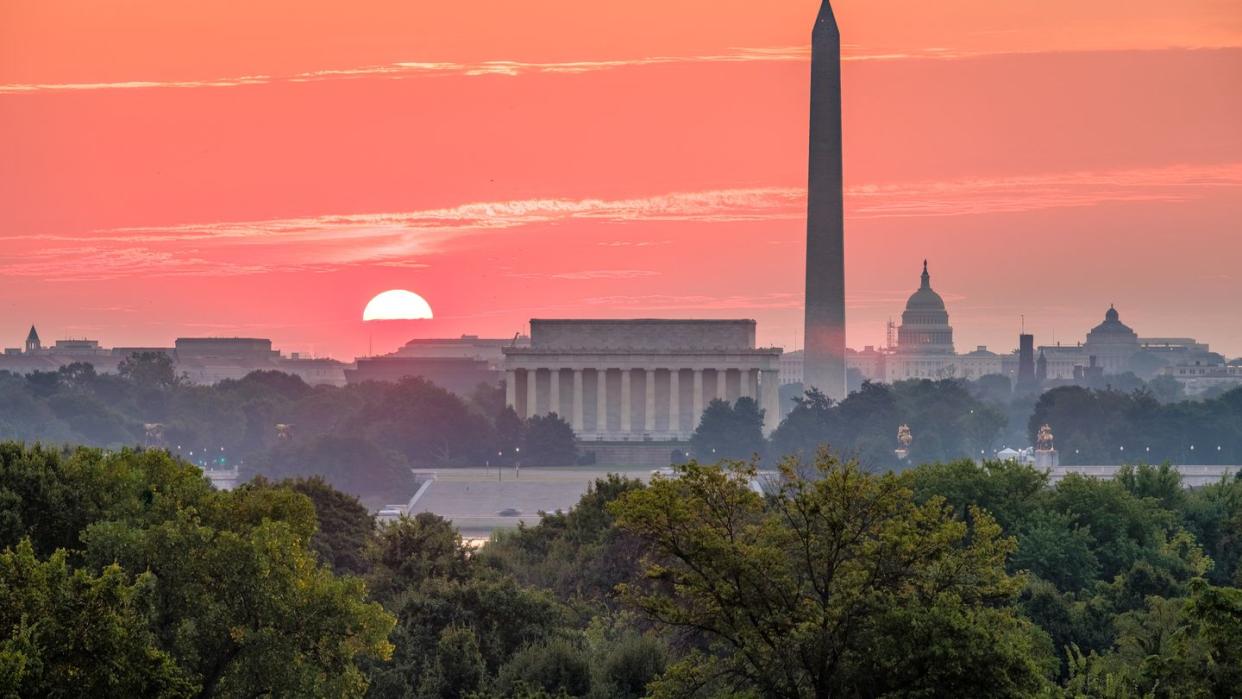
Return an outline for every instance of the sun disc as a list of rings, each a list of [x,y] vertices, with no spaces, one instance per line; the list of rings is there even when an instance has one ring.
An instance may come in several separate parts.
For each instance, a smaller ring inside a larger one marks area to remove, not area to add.
[[[405,290],[388,290],[377,295],[368,302],[363,313],[363,321],[382,320],[405,320],[428,319],[433,318],[432,309],[426,300],[418,294]]]

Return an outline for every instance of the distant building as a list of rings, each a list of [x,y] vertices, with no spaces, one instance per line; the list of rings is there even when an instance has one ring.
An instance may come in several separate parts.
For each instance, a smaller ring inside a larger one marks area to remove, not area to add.
[[[48,354],[86,358],[101,357],[111,357],[111,351],[101,348],[98,341],[86,339],[66,339],[56,341],[53,347],[45,350]]]
[[[325,385],[342,386],[346,384],[347,365],[337,360],[329,358],[302,357],[294,353],[291,357],[280,357],[276,363],[276,370],[297,376],[309,385]]]
[[[1004,370],[1002,357],[996,353],[988,350],[987,346],[980,345],[972,352],[957,357],[958,370],[954,374],[959,378],[970,380],[976,380],[984,376],[1002,374]]]
[[[779,363],[779,380],[782,385],[793,384],[802,384],[804,377],[804,352],[800,350],[782,353]],[[847,349],[847,369],[849,365],[849,356],[851,351]]]
[[[1111,305],[1105,316],[1105,320],[1090,331],[1087,336],[1083,351],[1087,357],[1095,357],[1098,366],[1102,368],[1105,374],[1123,373],[1132,370],[1131,361],[1140,349],[1138,336],[1131,328],[1120,321],[1118,311]]]
[[[860,375],[863,381],[883,382],[885,380],[888,355],[889,354],[869,345],[860,351],[854,350],[848,350],[846,355],[847,371],[852,369]]]
[[[150,347],[130,346],[103,348],[97,340],[73,339],[58,340],[50,347],[43,346],[33,326],[27,336],[25,351],[7,351],[0,358],[0,369],[22,374],[40,371],[53,371],[75,362],[91,364],[98,373],[115,373],[120,363],[138,354],[152,353],[165,355],[174,361],[175,371],[196,384],[213,384],[226,379],[239,379],[254,371],[264,370],[281,371],[299,376],[309,384],[345,385],[344,363],[324,358],[284,357],[273,349],[271,340],[259,338],[178,338],[174,347]]]
[[[181,360],[202,357],[220,358],[225,357],[242,357],[254,359],[266,359],[279,357],[279,352],[272,349],[271,339],[253,338],[239,338],[203,337],[201,338],[177,338],[175,342],[176,355]]]
[[[1237,386],[1242,386],[1242,363],[1221,363],[1210,364],[1198,363],[1182,364],[1166,367],[1162,370],[1162,375],[1171,377],[1181,383],[1187,395],[1198,395],[1217,388],[1230,389]]]
[[[500,371],[504,361],[503,347],[529,347],[530,337],[522,336],[505,339],[483,338],[473,335],[463,335],[455,339],[413,339],[387,357],[398,358],[433,358],[437,359],[456,358],[465,358],[483,361],[493,370]]]
[[[898,332],[898,345],[895,353],[886,358],[886,378],[889,383],[912,379],[940,379],[956,377],[959,369],[953,341],[953,329],[942,297],[931,288],[928,262],[924,261],[920,287],[908,300]]]
[[[1019,337],[1017,385],[1018,390],[1025,393],[1038,387],[1036,380],[1035,365],[1034,335],[1022,332]]]
[[[487,361],[470,357],[416,357],[385,356],[356,359],[354,367],[345,369],[346,383],[353,384],[371,381],[386,382],[397,382],[408,377],[420,377],[461,396],[468,396],[481,384],[493,385],[500,381],[500,373],[491,367]]]
[[[507,401],[522,417],[555,413],[570,421],[584,448],[593,450],[601,463],[668,463],[670,449],[684,447],[708,402],[718,398],[732,402],[742,396],[754,398],[766,412],[767,432],[775,429],[780,414],[779,389],[780,349],[755,347],[755,320],[546,320],[532,319],[530,347],[504,347]],[[625,449],[628,444],[663,443],[646,450]]]
[[[462,396],[469,396],[481,383],[496,384],[501,380],[504,360],[503,347],[528,347],[530,340],[525,335],[507,339],[483,338],[473,335],[463,335],[459,338],[418,338],[411,340],[391,354],[375,357],[357,358],[355,366],[344,371],[349,384],[370,381],[395,382],[407,377],[421,377]]]

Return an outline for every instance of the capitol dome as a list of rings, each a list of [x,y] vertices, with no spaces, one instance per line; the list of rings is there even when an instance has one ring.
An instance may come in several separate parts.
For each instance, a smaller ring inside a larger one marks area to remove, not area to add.
[[[945,305],[941,296],[930,287],[930,278],[926,259],[921,279],[921,287],[909,297],[906,307],[907,311],[927,310],[936,311],[945,311]]]
[[[910,296],[902,316],[902,323],[898,331],[898,351],[905,353],[934,354],[954,354],[953,333],[942,297],[931,288],[927,261],[925,260],[919,289]]]

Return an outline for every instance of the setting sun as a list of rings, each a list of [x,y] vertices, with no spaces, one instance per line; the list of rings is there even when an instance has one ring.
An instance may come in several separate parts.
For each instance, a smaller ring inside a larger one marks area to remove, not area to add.
[[[384,320],[405,320],[428,319],[433,318],[433,312],[427,301],[418,294],[405,290],[388,290],[377,295],[369,301],[364,310],[363,315],[363,321]]]

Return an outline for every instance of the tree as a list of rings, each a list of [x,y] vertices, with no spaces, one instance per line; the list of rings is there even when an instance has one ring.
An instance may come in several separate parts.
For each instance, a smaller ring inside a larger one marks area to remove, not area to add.
[[[509,464],[513,462],[518,454],[516,450],[522,446],[522,439],[524,427],[524,422],[512,407],[506,406],[495,418],[493,424],[495,436],[494,447],[496,454],[489,454],[489,460],[498,459],[493,463]]]
[[[547,696],[585,697],[591,689],[591,673],[590,660],[585,651],[567,640],[555,639],[547,642],[529,645],[514,655],[499,671],[497,681],[497,688],[502,696],[518,696],[522,693],[543,692]]]
[[[1172,513],[1134,497],[1119,482],[1098,480],[1076,474],[1071,474],[1058,483],[1056,488],[1047,495],[1046,507],[1067,516],[1069,526],[1087,531],[1093,542],[1092,550],[1100,564],[1100,578],[1110,581],[1119,574],[1131,569],[1134,563],[1159,547],[1160,543],[1170,535],[1174,527],[1174,518]]]
[[[394,522],[381,524],[369,552],[371,573],[368,579],[374,595],[381,600],[389,600],[404,590],[416,588],[428,579],[434,578],[461,581],[469,577],[474,564],[469,550],[458,533],[448,521],[434,514],[423,512],[413,517],[403,516]]]
[[[441,631],[437,644],[433,665],[420,682],[418,693],[419,699],[463,699],[474,695],[482,686],[487,677],[487,670],[480,652],[477,639],[473,631],[464,627],[450,626]]]
[[[299,439],[291,443],[280,443],[256,459],[253,468],[255,473],[274,480],[293,478],[320,478],[333,487],[390,502],[402,502],[413,494],[415,487],[414,477],[403,455],[395,451],[380,448],[375,442],[362,437],[333,434]]]
[[[124,451],[110,455],[84,448],[52,459],[44,452],[4,444],[0,453],[24,467],[0,471],[3,489],[30,494],[30,500],[0,513],[11,529],[33,539],[31,552],[72,540],[70,559],[83,574],[101,570],[109,592],[85,613],[100,613],[100,626],[72,630],[83,638],[101,632],[100,648],[109,642],[126,643],[121,630],[106,627],[119,617],[106,613],[109,600],[125,600],[128,575],[150,575],[139,580],[151,590],[140,598],[157,649],[167,655],[203,698],[268,694],[309,696],[361,696],[367,684],[358,664],[362,659],[387,657],[392,650],[386,639],[394,620],[376,603],[367,601],[363,583],[355,578],[337,578],[308,548],[316,526],[313,506],[307,497],[285,488],[251,487],[229,492],[213,491],[198,469],[158,451]],[[56,511],[52,528],[29,510],[70,498],[66,511]],[[74,585],[90,587],[89,578],[76,578]]]
[[[403,454],[411,465],[423,468],[482,463],[490,447],[490,420],[467,405],[460,397],[419,377],[408,377],[395,384],[371,388],[379,395],[371,396],[345,426],[356,436],[363,437],[380,448],[396,450]]]
[[[619,524],[648,544],[647,583],[624,585],[626,599],[658,623],[699,639],[698,650],[674,664],[654,688],[657,696],[679,696],[691,686],[716,678],[718,692],[748,692],[777,697],[879,696],[889,692],[1005,696],[1026,696],[1043,688],[1052,657],[1044,636],[1001,604],[1015,596],[1021,583],[1005,574],[1005,559],[1015,546],[984,511],[973,509],[970,527],[935,498],[919,506],[895,475],[872,476],[823,452],[815,460],[815,479],[800,478],[792,461],[782,464],[784,479],[779,495],[765,499],[748,487],[755,469],[737,462],[724,469],[687,463],[673,478],[655,477],[647,488],[628,493],[613,505]]]
[[[359,502],[357,498],[334,488],[319,476],[283,481],[277,485],[309,497],[314,506],[317,526],[310,543],[321,560],[338,573],[363,574],[369,569],[367,558],[368,548],[375,530],[375,521],[370,511]]]
[[[1061,513],[1038,510],[1024,520],[1019,531],[1019,546],[1012,559],[1013,566],[1020,570],[1028,570],[1053,583],[1061,590],[1073,591],[1085,589],[1095,583],[1100,570],[1100,564],[1093,550],[1096,543],[1087,529],[1073,525],[1070,516]]]
[[[1157,399],[1162,403],[1175,403],[1185,399],[1185,389],[1182,383],[1172,376],[1162,375],[1154,378],[1148,382],[1147,387]]]
[[[476,555],[478,559],[514,575],[522,584],[552,591],[560,598],[612,602],[616,586],[637,576],[639,544],[634,537],[616,526],[609,504],[628,492],[644,487],[641,481],[610,474],[607,479],[596,480],[573,508],[566,512],[542,513],[538,524],[532,527],[520,526],[515,530],[494,533],[492,542]]]
[[[59,368],[57,372],[64,382],[70,385],[81,387],[88,386],[96,380],[98,376],[94,366],[87,362],[73,362]]]
[[[144,388],[166,389],[180,384],[183,380],[175,371],[174,359],[162,352],[136,352],[119,362],[117,370],[121,376]]]
[[[733,405],[721,400],[714,400],[709,403],[690,441],[691,450],[700,460],[713,461],[721,459],[747,459],[763,454],[766,442],[763,436],[764,412],[753,399],[742,397]]]
[[[153,571],[160,585],[155,625],[160,631],[160,643],[201,683],[200,697],[248,696],[260,693],[314,697],[362,696],[367,682],[356,662],[364,658],[386,658],[392,651],[386,638],[394,622],[378,604],[366,601],[363,583],[355,578],[337,579],[307,548],[310,532],[303,524],[292,525],[277,513],[290,503],[270,500],[280,492],[270,488],[241,495],[243,499],[262,498],[268,502],[221,502],[223,511],[204,503],[214,516],[202,517],[186,509],[165,522],[139,529],[114,522],[99,522],[86,532],[88,566],[114,560],[127,569]]]
[[[1030,515],[1037,504],[1037,500],[1048,486],[1048,476],[1032,467],[1011,462],[988,461],[981,463],[964,459],[946,463],[924,464],[902,473],[904,481],[912,490],[918,503],[939,497],[954,507],[959,517],[966,517],[971,507],[986,509],[1008,532],[1016,532]]]
[[[45,561],[38,560],[29,539],[23,539],[16,548],[0,552],[0,694],[7,696],[102,696],[192,697],[196,690],[193,680],[155,641],[148,612],[157,588],[154,576],[147,572],[133,579],[115,564],[107,566],[97,575],[69,568],[66,551],[58,550]]]
[[[774,454],[783,456],[798,455],[805,457],[813,456],[817,450],[826,445],[830,429],[831,411],[833,401],[817,389],[813,388],[803,395],[794,399],[794,408],[781,422],[771,437],[771,449]]]
[[[527,465],[544,466],[570,466],[577,463],[577,449],[575,435],[570,425],[554,413],[546,415],[535,415],[526,420],[522,436],[522,450],[521,461]]]
[[[1160,507],[1170,510],[1181,509],[1186,496],[1182,485],[1180,473],[1168,462],[1157,466],[1142,464],[1138,466],[1126,465],[1118,470],[1116,478],[1128,492],[1139,498],[1150,498],[1156,501]]]

